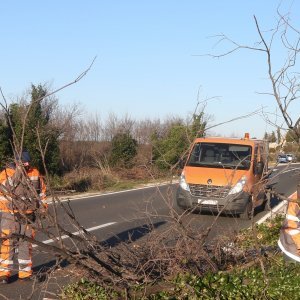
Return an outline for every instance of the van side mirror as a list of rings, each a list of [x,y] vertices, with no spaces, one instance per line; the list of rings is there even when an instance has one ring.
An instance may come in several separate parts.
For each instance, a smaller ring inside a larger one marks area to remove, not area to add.
[[[255,170],[255,174],[260,175],[263,173],[264,166],[263,162],[259,161],[261,162],[257,162],[256,165]]]

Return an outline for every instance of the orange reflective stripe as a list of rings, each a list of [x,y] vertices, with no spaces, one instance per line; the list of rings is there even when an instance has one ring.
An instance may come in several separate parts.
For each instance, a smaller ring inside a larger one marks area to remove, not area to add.
[[[287,212],[287,214],[291,215],[298,216],[299,212],[299,205],[297,203],[293,202],[289,202]],[[295,198],[290,198],[293,199]]]
[[[298,228],[299,222],[296,221],[297,217],[299,220],[300,213],[300,209],[298,204],[294,202],[289,202],[288,206],[287,215],[290,215],[292,220],[292,216],[295,216],[295,220],[294,221],[290,220],[288,221],[289,229],[293,230],[294,229]],[[300,248],[300,234],[293,234],[295,235],[290,235],[296,246],[299,252]],[[297,199],[297,192],[296,192],[289,198],[294,200]],[[286,230],[288,231],[286,232],[290,234],[290,230]]]
[[[32,275],[32,271],[31,269],[27,271],[19,270],[19,272],[18,277],[22,279],[22,278],[26,278],[31,276]]]
[[[32,275],[32,263],[31,259],[26,260],[20,259],[18,260],[19,266],[19,278],[24,278],[28,277]]]
[[[10,270],[0,270],[0,276],[3,276],[10,277],[11,274]]]
[[[298,222],[293,221],[289,220],[287,222],[287,226],[286,227],[293,229],[299,228],[298,227]]]
[[[0,268],[1,271],[4,271],[12,269],[13,265],[13,260],[10,260],[9,257],[9,252],[5,251],[5,249],[9,249],[10,248],[2,245],[1,249],[1,253]]]
[[[6,211],[7,209],[8,200],[7,199],[3,199],[3,197],[0,201],[0,211]]]
[[[31,259],[18,259],[19,267],[19,278],[23,278],[30,277],[32,274],[32,263]]]
[[[1,235],[2,239],[3,237],[7,237],[10,233],[11,232],[10,229],[2,229],[1,231]]]
[[[2,248],[7,247],[11,246],[10,245],[10,240],[8,239],[3,239],[2,242]]]
[[[295,244],[299,252],[300,248],[300,234],[296,234],[298,235],[291,235],[291,237]]]

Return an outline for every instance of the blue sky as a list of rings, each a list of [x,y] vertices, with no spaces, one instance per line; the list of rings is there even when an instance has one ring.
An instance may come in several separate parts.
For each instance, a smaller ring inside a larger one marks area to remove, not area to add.
[[[95,56],[98,56],[91,70],[81,81],[57,94],[61,106],[79,102],[87,115],[97,113],[103,121],[111,112],[121,117],[127,114],[134,119],[155,118],[163,119],[169,116],[180,116],[184,118],[196,108],[198,89],[200,99],[219,97],[208,102],[205,112],[213,117],[211,126],[247,114],[264,106],[265,111],[274,112],[276,108],[275,99],[258,93],[270,91],[265,58],[261,53],[243,50],[220,59],[213,59],[201,54],[212,53],[220,53],[229,48],[224,43],[216,46],[217,39],[210,37],[222,33],[243,44],[253,45],[258,39],[253,17],[254,13],[264,31],[276,26],[276,9],[279,2],[271,0],[184,1],[170,0],[134,1],[71,0],[33,1],[10,1],[1,1],[0,13],[1,52],[0,59],[0,85],[7,99],[14,99],[22,94],[32,84],[49,83],[54,90],[74,80],[81,72],[87,68]],[[274,130],[259,115],[216,127],[212,131],[217,134],[226,135],[243,135],[244,131],[261,138],[265,132]],[[300,1],[283,1],[284,13],[291,6],[293,24],[299,28]],[[277,52],[274,56],[280,58],[281,53]]]

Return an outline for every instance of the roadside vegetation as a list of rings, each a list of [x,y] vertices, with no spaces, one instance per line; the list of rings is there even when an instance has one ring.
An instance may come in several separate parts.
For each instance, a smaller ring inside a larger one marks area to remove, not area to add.
[[[148,268],[143,269],[145,275],[144,280],[118,290],[108,285],[104,285],[98,282],[85,279],[67,288],[62,295],[62,299],[68,299],[68,295],[73,295],[79,299],[89,298],[90,293],[94,293],[94,298],[103,299],[121,298],[126,299],[296,299],[300,298],[300,271],[299,264],[288,262],[276,246],[284,216],[279,215],[263,224],[258,225],[253,222],[251,228],[238,233],[234,236],[228,237],[215,241],[211,248],[205,242],[206,232],[201,235],[189,232],[190,228],[183,227],[179,241],[185,240],[187,244],[174,243],[181,251],[176,251],[176,246],[172,247],[172,255],[157,238],[156,244],[161,245],[161,252],[169,253],[167,261],[172,265],[166,263],[166,257],[160,255],[156,258],[160,263],[158,275],[154,278],[148,273]],[[300,122],[299,114],[294,117],[292,112],[299,99],[299,82],[298,61],[300,33],[291,23],[291,12],[281,14],[279,5],[277,13],[277,22],[271,31],[260,27],[259,21],[254,15],[254,23],[257,33],[258,41],[249,46],[240,44],[224,34],[217,35],[217,44],[227,43],[229,51],[208,55],[214,58],[220,58],[242,50],[254,52],[265,57],[267,73],[271,86],[270,91],[261,93],[273,98],[276,104],[274,113],[262,110],[261,113],[267,123],[274,127],[274,131],[265,134],[264,138],[271,143],[276,143],[270,152],[270,160],[274,162],[280,152],[293,153],[299,160]],[[274,61],[276,50],[283,54],[279,60]],[[147,262],[153,262],[153,257],[147,257]],[[168,167],[164,161],[159,166]],[[175,217],[179,225],[181,219]],[[162,147],[159,152],[168,148]],[[163,146],[163,142],[155,145]],[[163,158],[171,158],[166,154]],[[152,264],[151,270],[156,269]],[[176,161],[169,161],[176,165]],[[210,129],[208,125],[204,129]]]
[[[198,102],[196,111],[184,119],[177,117],[169,117],[164,120],[147,120],[137,121],[127,116],[119,118],[111,113],[106,123],[100,122],[99,116],[91,116],[87,118],[82,118],[80,113],[81,107],[76,105],[70,108],[64,108],[59,105],[58,99],[53,96],[46,96],[50,93],[47,85],[31,85],[28,93],[17,101],[10,104],[5,103],[0,112],[0,137],[2,141],[0,148],[0,168],[3,168],[12,157],[15,146],[12,142],[13,134],[31,154],[33,165],[37,166],[44,174],[48,174],[51,187],[55,192],[60,192],[64,194],[75,192],[118,190],[130,188],[135,185],[169,179],[180,174],[178,163],[185,155],[191,143],[195,137],[201,137],[207,134],[207,128],[213,117],[205,114],[206,101]],[[276,147],[270,149],[270,161],[276,162],[277,155],[281,152],[294,153],[296,157],[300,158],[299,148],[291,129],[284,135],[277,135],[273,132],[265,134],[264,138],[270,142],[277,142]],[[41,147],[44,152],[42,156],[40,152]],[[41,145],[36,145],[38,140]]]
[[[94,282],[84,278],[74,284],[67,286],[61,295],[61,299],[158,299],[225,299],[296,299],[300,298],[300,269],[298,264],[286,261],[276,247],[283,216],[278,214],[277,216],[260,225],[255,225],[255,229],[251,228],[239,232],[234,242],[229,242],[219,249],[219,255],[215,255],[211,250],[211,255],[214,255],[214,259],[217,265],[217,259],[222,262],[217,270],[213,272],[212,270],[205,272],[201,275],[182,270],[178,274],[153,283],[150,285],[146,283],[133,285],[128,289],[117,291],[114,286],[108,287],[104,287]],[[263,269],[261,263],[263,263]]]
[[[111,113],[106,123],[101,123],[98,116],[90,116],[84,119],[80,113],[81,108],[76,105],[70,108],[63,108],[59,106],[58,99],[53,96],[46,85],[31,85],[28,93],[21,99],[10,104],[5,101],[0,112],[0,137],[2,142],[0,146],[0,168],[4,167],[13,156],[16,145],[14,137],[30,152],[32,159],[32,164],[38,167],[44,174],[48,174],[52,189],[59,192],[76,192],[114,190],[131,187],[135,183],[145,183],[162,178],[170,177],[177,170],[172,170],[182,156],[188,149],[190,143],[196,135],[203,136],[209,116],[205,116],[202,106],[184,120],[178,117],[169,117],[164,120],[148,120],[136,121],[128,116],[119,118]],[[39,150],[43,148],[43,156]]]

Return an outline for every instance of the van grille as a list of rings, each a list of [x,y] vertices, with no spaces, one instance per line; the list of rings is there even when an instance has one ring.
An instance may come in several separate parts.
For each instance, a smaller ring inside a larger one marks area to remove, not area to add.
[[[191,194],[196,197],[203,198],[219,198],[219,199],[227,197],[230,190],[230,187],[228,186],[222,186],[194,184],[190,184],[189,186],[190,188]]]

